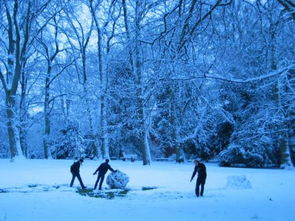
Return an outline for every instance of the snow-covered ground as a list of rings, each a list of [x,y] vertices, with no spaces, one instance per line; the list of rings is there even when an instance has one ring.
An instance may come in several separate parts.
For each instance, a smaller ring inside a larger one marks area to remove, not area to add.
[[[208,173],[204,197],[196,198],[194,194],[195,178],[191,184],[190,179],[194,167],[192,163],[178,164],[171,162],[155,162],[150,166],[142,166],[140,162],[130,162],[114,161],[110,162],[112,168],[120,170],[128,175],[131,180],[128,184],[129,192],[122,197],[115,197],[111,199],[83,196],[76,192],[77,188],[68,187],[71,177],[70,170],[71,160],[19,160],[12,163],[8,160],[0,160],[0,221],[31,221],[36,220],[40,221],[47,220],[53,221],[62,220],[126,220],[130,221],[135,220],[141,221],[170,220],[228,220],[293,220],[295,205],[295,170],[222,168],[214,164],[206,164]],[[96,177],[92,175],[101,161],[89,161],[85,160],[81,168],[81,175],[86,187],[93,187]],[[153,189],[142,191],[143,187],[157,187]],[[104,192],[108,192],[106,182],[104,182]],[[79,187],[77,179],[74,185]]]

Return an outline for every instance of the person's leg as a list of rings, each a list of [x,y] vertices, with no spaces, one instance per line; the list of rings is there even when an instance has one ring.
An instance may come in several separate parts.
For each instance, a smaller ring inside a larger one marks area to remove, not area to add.
[[[84,189],[85,187],[82,181],[80,174],[78,174],[76,175],[79,181],[82,188]]]
[[[202,182],[201,185],[201,189],[200,196],[203,196],[204,190],[204,188],[205,182]]]
[[[206,180],[206,177],[204,180],[204,177],[201,181],[201,196],[203,196],[204,192],[204,188]]]
[[[199,192],[200,180],[197,179],[195,193],[198,198],[199,196]]]
[[[72,187],[76,176],[72,173],[72,179],[70,185],[70,187]]]
[[[97,185],[101,177],[101,176],[102,175],[98,174],[97,179],[95,183],[94,189],[98,188],[97,187]]]
[[[102,188],[102,184],[104,180],[104,176],[106,175],[102,175],[100,180],[99,189],[100,191]]]

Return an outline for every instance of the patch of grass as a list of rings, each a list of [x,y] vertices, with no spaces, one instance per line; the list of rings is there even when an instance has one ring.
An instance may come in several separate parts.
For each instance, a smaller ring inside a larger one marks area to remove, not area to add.
[[[50,188],[49,190],[49,187],[44,187],[41,189],[45,192],[49,192]]]
[[[33,188],[39,186],[38,184],[29,184],[28,186],[29,188]]]
[[[109,199],[113,199],[117,197],[125,197],[129,191],[128,189],[122,190],[115,190],[101,191],[97,192],[92,190],[93,189],[80,189],[76,192],[83,196],[86,196],[96,198]]]
[[[130,190],[126,189],[118,192],[120,193],[118,194],[122,195],[126,195]]]
[[[157,189],[157,187],[153,186],[149,187],[151,186],[145,186],[147,187],[142,187],[142,191],[145,191]]]
[[[0,193],[8,193],[8,191],[3,189],[0,189]]]

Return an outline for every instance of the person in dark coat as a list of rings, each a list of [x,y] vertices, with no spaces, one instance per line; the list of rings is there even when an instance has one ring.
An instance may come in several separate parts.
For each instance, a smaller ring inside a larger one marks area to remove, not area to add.
[[[77,177],[79,181],[82,188],[83,189],[85,189],[86,188],[82,181],[80,174],[80,167],[83,162],[83,159],[81,159],[77,161],[72,164],[70,169],[72,174],[72,179],[70,185],[70,187],[72,187],[75,179]]]
[[[99,190],[103,189],[102,188],[102,184],[104,180],[105,175],[109,169],[110,170],[113,172],[117,172],[108,164],[109,162],[108,158],[107,160],[106,158],[105,162],[100,165],[93,174],[94,176],[98,171],[98,176],[96,181],[95,184],[94,189],[98,188],[97,187],[98,182],[100,181],[99,186]]]
[[[206,170],[206,166],[198,160],[195,160],[194,163],[195,163],[195,167],[190,181],[191,182],[198,171],[198,177],[196,183],[195,193],[197,197],[202,196],[203,196],[204,191],[204,187],[207,175]],[[200,193],[199,188],[201,185],[201,191]]]

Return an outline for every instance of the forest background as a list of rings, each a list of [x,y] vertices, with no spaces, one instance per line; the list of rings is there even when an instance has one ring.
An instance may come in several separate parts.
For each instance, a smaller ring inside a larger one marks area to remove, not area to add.
[[[144,165],[150,164],[152,160],[169,159],[180,162],[197,158],[219,161],[222,166],[241,165],[249,167],[290,167],[295,158],[295,3],[290,0],[210,0],[206,1],[192,0],[37,0],[19,1],[0,0],[0,158],[13,158],[17,157],[34,158],[72,159],[82,157],[94,159],[105,158],[118,159],[123,152],[142,160]]]

